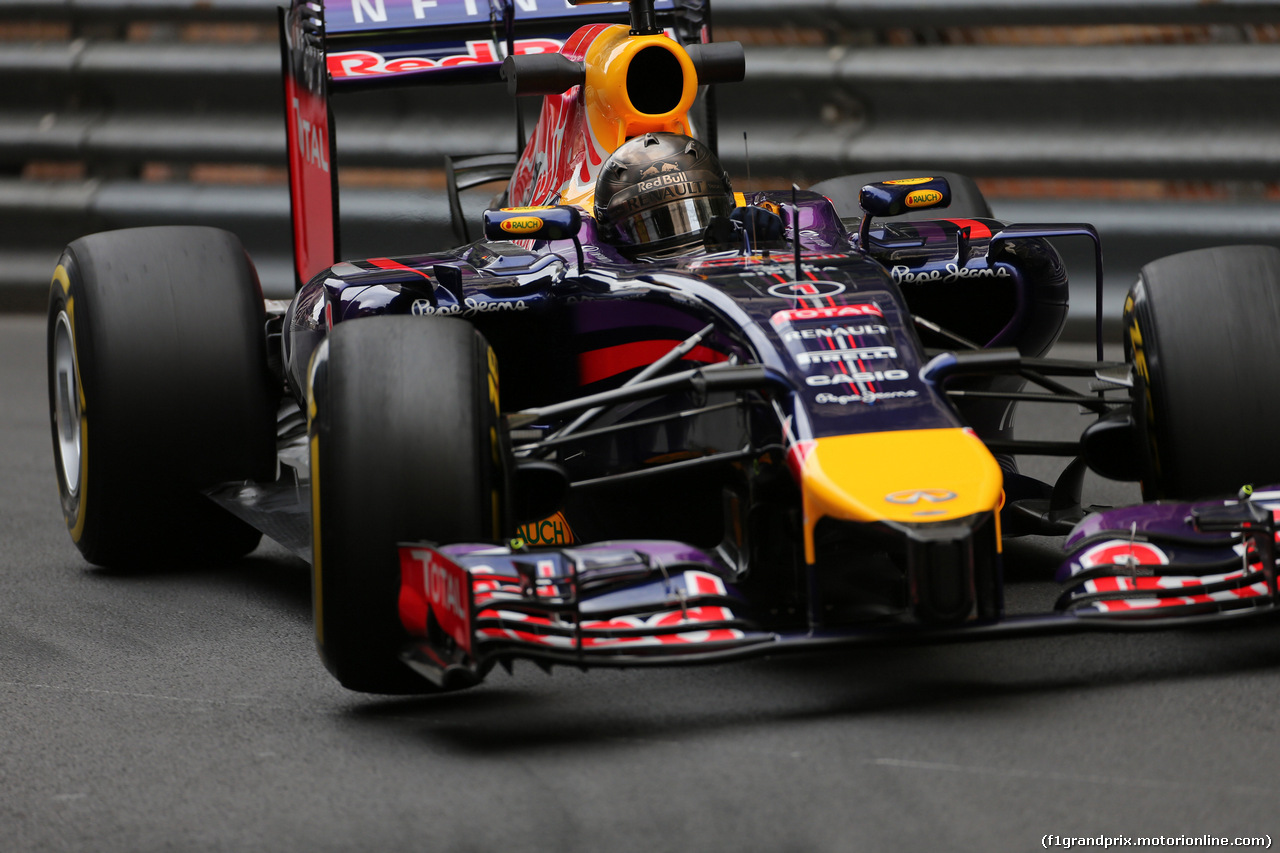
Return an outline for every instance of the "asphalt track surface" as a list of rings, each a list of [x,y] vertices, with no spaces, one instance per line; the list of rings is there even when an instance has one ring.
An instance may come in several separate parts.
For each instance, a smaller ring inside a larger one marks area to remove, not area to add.
[[[1023,851],[1040,848],[1042,836],[1278,836],[1280,625],[1134,635],[1103,634],[849,652],[690,669],[543,673],[528,664],[468,692],[432,698],[388,699],[347,693],[324,672],[312,648],[307,566],[270,544],[231,566],[198,568],[178,552],[167,570],[150,573],[110,572],[86,567],[62,528],[53,477],[44,384],[44,321],[34,317],[0,317],[0,760],[0,850],[13,851],[649,851]],[[1021,579],[1048,576],[1058,541],[1047,538],[1013,547],[1009,564]],[[1058,431],[1079,428],[1073,414],[1050,412],[1038,418]],[[1027,583],[1020,600],[1052,599],[1050,584]],[[1101,491],[1123,500],[1128,486]]]

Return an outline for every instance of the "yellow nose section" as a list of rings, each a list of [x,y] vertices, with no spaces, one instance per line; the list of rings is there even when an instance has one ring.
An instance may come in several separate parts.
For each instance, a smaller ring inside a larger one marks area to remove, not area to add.
[[[814,563],[814,527],[822,517],[858,522],[892,521],[917,523],[950,520],[1000,508],[1003,480],[999,465],[983,443],[970,429],[949,428],[835,436],[816,439],[801,464],[806,562]]]

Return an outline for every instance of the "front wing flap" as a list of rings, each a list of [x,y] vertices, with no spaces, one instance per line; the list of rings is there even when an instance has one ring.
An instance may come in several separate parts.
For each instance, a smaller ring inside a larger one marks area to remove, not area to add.
[[[674,542],[649,541],[602,544],[552,550],[516,550],[459,545],[437,548],[421,543],[400,544],[401,574],[400,615],[403,626],[414,638],[406,652],[406,662],[441,686],[453,678],[477,678],[495,661],[515,657],[586,666],[606,658],[616,661],[665,657],[730,649],[771,641],[774,635],[757,630],[748,617],[747,601],[726,580],[732,572],[706,552]]]
[[[1276,516],[1280,509],[1280,490],[1269,489],[1238,500],[1223,500],[1186,504],[1151,504],[1100,513],[1083,521],[1067,540],[1068,560],[1059,568],[1057,580],[1066,586],[1056,608],[1086,619],[1117,621],[1150,620],[1266,610],[1276,607]]]

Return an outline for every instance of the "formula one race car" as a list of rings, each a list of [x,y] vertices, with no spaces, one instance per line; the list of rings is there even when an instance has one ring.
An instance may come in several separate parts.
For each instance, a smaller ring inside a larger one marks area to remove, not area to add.
[[[1084,363],[1045,358],[1066,321],[1067,274],[1049,238],[1098,236],[1089,225],[1008,225],[995,220],[973,181],[944,173],[843,176],[787,192],[735,189],[717,158],[712,86],[743,79],[742,47],[712,42],[705,0],[633,0],[628,9],[563,2],[354,0],[328,6],[298,0],[282,16],[297,294],[289,303],[264,303],[253,266],[232,234],[198,227],[146,228],[92,235],[69,245],[54,274],[49,317],[50,401],[57,472],[68,529],[86,559],[104,565],[242,556],[266,533],[313,563],[315,632],[324,664],[348,688],[380,693],[470,686],[513,658],[586,667],[707,662],[844,644],[1128,626],[1161,626],[1271,611],[1276,601],[1273,509],[1280,493],[1242,490],[1246,483],[1280,481],[1280,443],[1270,440],[1279,395],[1280,250],[1243,246],[1186,253],[1147,265],[1125,305],[1125,362],[1102,362]],[[463,247],[393,258],[340,261],[330,91],[499,80],[514,94],[544,97],[539,121],[519,155],[473,155],[449,161],[449,190]],[[1023,533],[1068,535],[1061,601],[1049,614],[1004,614],[1002,540]],[[1059,402],[1095,415],[1077,442],[1015,439],[1012,407],[1024,400]],[[1084,470],[1142,483],[1146,498],[1179,500],[1091,514],[1080,504]],[[506,187],[483,219],[483,240],[468,241],[460,193],[497,177]],[[1054,484],[1018,473],[1018,454],[1056,454],[1073,460]],[[1093,389],[1072,390],[1067,377],[1086,377]],[[607,22],[577,26],[584,12]]]

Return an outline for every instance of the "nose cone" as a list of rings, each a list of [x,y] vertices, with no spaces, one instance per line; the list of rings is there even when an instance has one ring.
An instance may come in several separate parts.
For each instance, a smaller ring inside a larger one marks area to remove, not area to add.
[[[860,522],[885,521],[919,523],[951,520],[998,509],[1002,499],[1003,474],[991,453],[970,429],[948,428],[834,436],[815,439],[800,468],[804,512],[806,561],[814,562],[813,529],[821,517]]]

